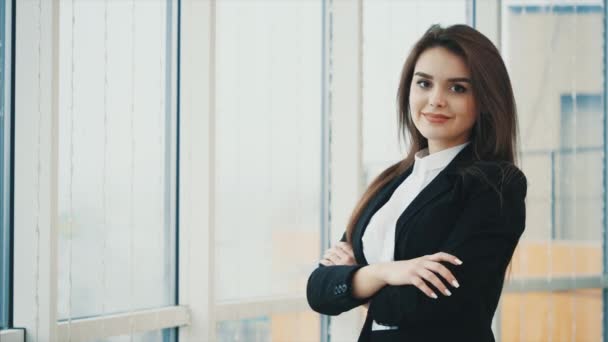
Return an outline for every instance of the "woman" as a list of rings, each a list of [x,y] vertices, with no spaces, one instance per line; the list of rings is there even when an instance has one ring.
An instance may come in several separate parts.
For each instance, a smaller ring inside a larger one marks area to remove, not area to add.
[[[399,127],[410,146],[407,156],[381,173],[366,190],[355,209],[341,241],[326,252],[319,266],[309,277],[307,291],[308,304],[318,313],[336,315],[361,305],[368,305],[367,317],[359,341],[494,341],[491,323],[502,289],[505,272],[525,225],[526,178],[515,165],[517,126],[515,102],[507,70],[495,46],[481,33],[465,25],[456,25],[445,28],[436,25],[431,27],[415,45],[404,65],[398,92]]]

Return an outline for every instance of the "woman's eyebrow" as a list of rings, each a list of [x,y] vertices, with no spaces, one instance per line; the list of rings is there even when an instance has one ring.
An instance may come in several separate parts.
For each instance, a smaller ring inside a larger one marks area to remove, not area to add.
[[[470,79],[471,78],[463,77],[455,77],[457,78],[452,78],[446,79],[450,82],[461,82],[472,83]],[[415,72],[415,74],[413,74],[424,78],[433,79],[433,76],[430,75],[423,72]]]

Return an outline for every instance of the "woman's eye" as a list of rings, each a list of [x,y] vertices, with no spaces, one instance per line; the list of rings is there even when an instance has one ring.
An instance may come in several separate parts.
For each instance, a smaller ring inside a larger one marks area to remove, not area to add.
[[[426,88],[430,87],[430,82],[429,82],[425,80],[420,80],[418,81],[417,82],[418,86],[422,88]]]
[[[451,87],[451,90],[457,93],[463,93],[467,91],[467,88],[461,85],[456,84]]]

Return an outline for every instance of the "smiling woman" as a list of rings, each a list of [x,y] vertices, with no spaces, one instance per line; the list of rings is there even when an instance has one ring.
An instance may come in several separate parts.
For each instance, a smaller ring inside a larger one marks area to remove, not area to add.
[[[476,110],[475,99],[471,88],[470,73],[469,69],[461,57],[442,47],[435,47],[427,50],[421,54],[416,64],[410,95],[411,116],[417,129],[428,139],[429,151],[431,153],[464,143],[468,140],[476,118]],[[433,70],[432,74],[425,70]]]
[[[323,314],[336,315],[364,304],[369,307],[359,341],[494,341],[491,323],[501,293],[506,269],[525,226],[526,177],[515,165],[516,128],[517,124],[514,98],[507,70],[497,49],[485,36],[469,26],[456,25],[445,28],[433,25],[416,44],[404,64],[398,93],[399,125],[410,144],[408,155],[383,172],[371,183],[354,210],[341,242],[329,249],[308,279],[307,296],[311,308]]]

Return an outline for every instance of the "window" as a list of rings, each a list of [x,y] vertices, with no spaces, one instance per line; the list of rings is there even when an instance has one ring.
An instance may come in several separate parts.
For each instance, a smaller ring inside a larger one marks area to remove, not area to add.
[[[175,340],[175,327],[187,323],[187,309],[177,306],[177,226],[176,222],[177,162],[177,53],[178,1],[168,0],[142,1],[17,1],[16,44],[15,122],[15,249],[14,326],[23,327],[34,340],[97,340],[118,341],[126,339],[153,341]]]
[[[552,238],[582,241],[601,241],[603,209],[603,178],[598,176],[603,170],[603,119],[602,96],[598,94],[575,93],[560,95],[560,150],[554,158],[555,192],[556,217],[555,231]]]
[[[605,60],[605,10],[601,1],[563,1],[551,3],[533,0],[519,1],[502,1],[502,52],[510,72],[518,107],[521,150],[521,164],[528,179],[527,216],[526,229],[512,263],[511,277],[523,293],[508,293],[503,296],[499,318],[502,340],[562,340],[600,340],[602,335],[602,284],[600,280],[604,269],[602,254],[606,247],[602,242],[606,224],[605,208],[606,202],[605,112],[603,103]]]
[[[319,255],[321,163],[319,156],[321,148],[321,77],[322,1],[217,1],[216,61],[217,93],[215,183],[215,267],[216,301],[221,306],[227,303],[243,303],[232,308],[231,313],[243,317],[244,321],[233,321],[218,314],[217,336],[220,341],[232,341],[234,336],[247,332],[247,339],[264,341],[266,335],[275,340],[290,339],[280,327],[291,326],[307,334],[301,339],[316,339],[319,335],[318,316],[298,305],[300,311],[280,315],[272,309],[275,298],[300,298],[309,273]],[[259,309],[256,313],[246,313],[253,306]]]
[[[363,144],[363,160],[365,172],[366,184],[370,182],[383,170],[402,157],[405,146],[398,144],[396,96],[403,65],[415,41],[433,24],[439,23],[444,26],[460,23],[468,23],[468,0],[408,1],[367,0],[363,2],[363,120],[362,124]]]
[[[173,305],[176,299],[175,278],[175,257],[176,127],[174,44],[175,24],[171,0],[125,2],[84,1],[62,2],[60,7],[59,86],[59,191],[58,274],[58,319],[86,317]]]

